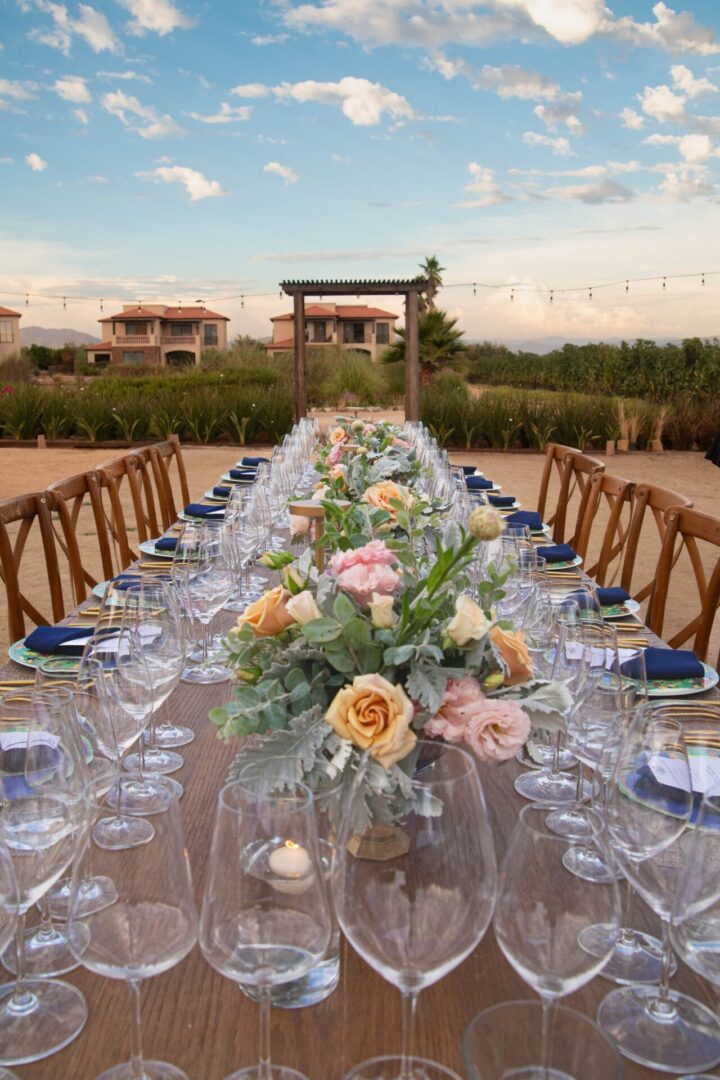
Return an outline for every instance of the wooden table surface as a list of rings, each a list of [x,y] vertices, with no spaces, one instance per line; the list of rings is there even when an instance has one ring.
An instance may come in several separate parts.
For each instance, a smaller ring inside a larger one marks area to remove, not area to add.
[[[172,971],[148,980],[143,987],[143,1022],[145,1058],[170,1061],[186,1071],[191,1080],[222,1080],[234,1070],[257,1061],[258,1008],[232,983],[207,965],[198,946]],[[367,966],[343,938],[341,945],[341,981],[335,992],[322,1003],[301,1010],[273,1010],[273,1060],[300,1069],[311,1080],[340,1080],[351,1066],[367,1057],[400,1051],[400,993]],[[473,954],[456,970],[419,996],[416,1052],[454,1068],[462,1076],[466,1076],[461,1053],[461,1035],[474,1015],[493,1004],[535,996],[502,956],[491,927]],[[230,683],[207,686],[180,684],[168,701],[172,718],[195,729],[196,741],[181,749],[186,765],[175,775],[186,786],[181,805],[198,904],[202,898],[216,799],[237,746],[220,742],[208,717],[209,709],[230,699]],[[63,977],[83,991],[90,1007],[86,1028],[69,1047],[42,1061],[17,1068],[21,1080],[94,1080],[104,1069],[128,1059],[130,1047],[130,1006],[124,982],[102,978],[80,968]],[[515,792],[512,781],[523,769],[512,761],[499,766],[479,765],[493,827],[498,861],[502,857],[524,799]],[[616,985],[600,978],[562,1002],[593,1018],[600,999]],[[672,984],[715,1007],[712,989],[682,964]],[[638,900],[637,928],[658,931],[657,918]],[[663,1074],[626,1061],[625,1080],[641,1080]],[[233,624],[234,615],[222,612],[213,629],[224,629]],[[8,664],[1,674],[27,677],[28,671]],[[588,1076],[576,1080],[606,1080]]]

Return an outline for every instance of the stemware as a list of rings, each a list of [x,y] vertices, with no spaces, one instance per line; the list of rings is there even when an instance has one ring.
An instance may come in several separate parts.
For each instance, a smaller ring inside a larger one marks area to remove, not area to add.
[[[0,953],[4,950],[14,936],[17,922],[18,894],[17,883],[10,854],[4,842],[0,842]],[[18,1080],[17,1074],[0,1066],[0,1080]]]
[[[660,986],[641,985],[623,986],[608,993],[599,1006],[597,1018],[601,1027],[615,1042],[626,1057],[662,1071],[677,1072],[701,1071],[720,1060],[720,1024],[714,1013],[697,1001],[670,988],[671,958],[670,921],[687,869],[688,824],[693,806],[692,781],[681,723],[668,717],[660,717],[648,710],[641,709],[621,745],[606,804],[605,817],[614,853],[631,884],[662,920],[664,959]]]
[[[228,1080],[307,1080],[296,1069],[270,1064],[270,1015],[273,987],[299,979],[324,957],[331,937],[331,917],[310,792],[303,784],[293,784],[279,794],[268,793],[266,786],[251,780],[247,784],[235,780],[220,791],[210,854],[210,864],[200,916],[200,946],[207,961],[219,972],[240,985],[257,988],[260,1000],[260,1044],[258,1064],[236,1070]]]
[[[496,866],[490,821],[476,764],[471,755],[459,747],[418,740],[408,778],[405,808],[399,808],[391,826],[397,847],[397,855],[381,861],[371,855],[377,826],[356,825],[366,820],[364,775],[372,785],[374,772],[382,767],[365,759],[346,809],[332,882],[335,907],[340,926],[353,947],[368,964],[401,992],[403,1007],[403,1037],[401,1054],[366,1061],[351,1069],[345,1080],[446,1080],[457,1075],[443,1064],[413,1057],[415,1009],[419,992],[444,977],[464,960],[481,940],[491,920],[496,886]]]
[[[71,718],[72,695],[67,688],[59,687],[51,694],[41,690],[3,695],[0,699],[0,777],[3,798],[0,813],[0,838],[7,846],[17,883],[19,916],[16,928],[17,979],[0,987],[0,1064],[18,1064],[42,1059],[71,1042],[81,1031],[88,1015],[85,999],[75,987],[52,978],[27,978],[25,967],[25,917],[28,910],[63,874],[76,854],[87,819],[87,777],[78,730]]]
[[[186,667],[181,676],[183,681],[204,684],[227,681],[231,676],[230,670],[217,663],[210,663],[208,659],[210,642],[209,627],[212,619],[230,597],[234,579],[232,550],[227,526],[223,523],[186,523],[178,539],[172,566],[172,579],[181,603],[190,614],[200,622],[203,630],[203,654],[201,662],[197,666]]]
[[[87,940],[77,948],[78,960],[93,973],[127,982],[132,1004],[132,1049],[130,1061],[105,1070],[97,1080],[187,1080],[186,1073],[166,1062],[143,1060],[140,999],[142,980],[159,975],[176,965],[192,950],[197,937],[197,916],[187,854],[177,798],[166,788],[163,812],[158,815],[151,839],[145,845],[119,849],[97,848],[90,834],[74,868],[68,919],[70,946],[76,947],[75,929],[85,925],[89,933]],[[117,899],[113,904],[88,914],[82,912],[81,882],[88,873],[87,861],[91,858],[93,869],[117,882]],[[121,781],[120,812],[124,811],[123,800],[127,777]]]
[[[501,866],[494,928],[496,937],[505,956],[521,977],[540,995],[542,1003],[542,1030],[539,1051],[541,1058],[516,1075],[528,1079],[550,1075],[550,1035],[553,1024],[553,1006],[558,1000],[585,985],[600,972],[612,949],[611,943],[605,956],[597,957],[590,954],[579,945],[578,933],[585,926],[599,922],[619,927],[620,901],[616,882],[596,884],[566,873],[564,858],[572,841],[548,829],[545,820],[546,808],[532,804],[523,808]],[[606,841],[600,817],[589,813],[595,827],[592,837],[586,841],[604,850]],[[578,1073],[562,1080],[585,1080]]]

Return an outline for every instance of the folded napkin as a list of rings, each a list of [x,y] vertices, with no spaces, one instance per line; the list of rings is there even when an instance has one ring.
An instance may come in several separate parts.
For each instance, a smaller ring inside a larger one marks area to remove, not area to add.
[[[499,508],[505,508],[513,506],[516,501],[514,495],[503,495],[489,494],[487,498],[490,505]]]
[[[271,461],[267,457],[259,456],[244,456],[242,459],[241,464],[245,466],[256,466],[262,463],[268,463]]]
[[[559,545],[541,546],[537,548],[537,554],[545,559],[548,564],[563,562],[568,562],[573,561],[576,557],[576,553],[569,544],[557,544]]]
[[[161,537],[155,541],[155,547],[156,551],[175,551],[177,544],[177,538],[171,537]]]
[[[213,487],[213,495],[219,498],[229,498],[231,487],[218,485]]]
[[[580,588],[570,591],[567,595],[566,599],[570,600],[574,600],[580,609],[586,611],[595,611],[599,609],[592,593],[585,589]]]
[[[190,503],[184,510],[185,514],[191,517],[196,517],[200,518],[209,517],[222,518],[225,512],[225,508],[196,503]]]
[[[248,480],[253,482],[256,478],[257,474],[255,470],[231,468],[229,471],[229,475],[233,480],[240,481]]]
[[[111,584],[114,591],[124,591],[133,586],[141,584],[141,578],[136,574],[121,574],[112,580]]]
[[[543,525],[542,518],[537,512],[520,510],[513,513],[505,517],[505,523],[511,525],[526,525],[530,528],[531,532],[541,532]]]
[[[469,465],[463,465],[459,467],[461,467],[466,477],[467,476],[471,476],[475,474],[476,470],[475,466]]]
[[[96,633],[93,627],[72,628],[61,626],[39,626],[26,637],[25,642],[26,647],[39,653],[50,655],[56,652],[61,655],[82,657],[85,642]],[[119,632],[120,627],[109,627],[100,632],[104,634]]]
[[[465,480],[468,490],[486,490],[494,487],[493,481],[487,478],[479,476],[466,476]]]
[[[675,650],[650,647],[644,650],[645,666],[648,680],[666,680],[696,678],[702,678],[704,671],[703,665],[697,658],[692,650]],[[631,678],[637,677],[638,664],[633,658],[624,662],[621,667],[622,673]]]
[[[625,590],[619,587],[597,587],[597,594],[601,606],[608,606],[621,605],[631,598],[629,593]]]

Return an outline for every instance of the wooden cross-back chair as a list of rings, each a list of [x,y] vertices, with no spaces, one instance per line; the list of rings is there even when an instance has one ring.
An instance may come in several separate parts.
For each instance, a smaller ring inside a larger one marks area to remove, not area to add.
[[[611,566],[615,564],[612,581],[619,575],[632,517],[633,494],[635,486],[633,482],[604,472],[597,472],[590,478],[588,496],[578,533],[575,549],[585,562],[584,569],[601,587],[610,584]],[[608,513],[597,559],[592,565],[588,565],[588,554],[598,514],[605,507]]]
[[[658,485],[644,483],[640,483],[635,486],[632,515],[627,535],[620,584],[636,600],[641,603],[650,597],[655,583],[655,573],[648,579],[639,584],[635,572],[638,553],[644,547],[646,551],[652,540],[661,551],[666,529],[666,514],[673,507],[691,508],[694,502],[679,493]]]
[[[133,550],[130,535],[130,521],[134,522],[138,544],[157,537],[160,532],[153,481],[153,474],[149,454],[145,451],[134,451],[127,455],[99,465],[98,469],[108,490],[109,497],[114,514],[122,518],[124,525],[124,534],[128,549],[127,553],[129,561],[133,561],[139,554]],[[129,495],[132,506],[132,518],[127,514],[123,505],[123,496]]]
[[[58,544],[72,565],[78,559],[83,582],[91,589],[101,580],[109,580],[130,564],[131,559],[122,508],[118,500],[113,498],[107,483],[99,470],[93,470],[50,484],[47,490]],[[88,542],[81,541],[81,529],[87,523],[94,531]],[[81,520],[81,514],[86,510],[91,511],[93,522]],[[90,566],[100,571],[101,577],[90,571]],[[107,491],[108,507],[103,498],[103,490]]]
[[[26,634],[26,616],[34,625],[48,625],[63,619],[67,611],[57,545],[50,507],[50,497],[43,491],[0,501],[0,574],[6,591],[8,627],[11,642],[24,638]],[[78,556],[68,560],[72,606],[85,598],[86,592]],[[39,539],[42,542],[43,573],[27,566]],[[26,579],[33,584],[33,598],[29,596],[25,584]],[[23,573],[23,556],[27,567]],[[32,542],[28,548],[28,540],[32,537]]]
[[[167,441],[151,445],[147,448],[153,470],[156,490],[164,529],[170,528],[177,521],[177,509],[171,475],[171,465],[175,462],[183,508],[190,502],[189,490],[180,441],[177,435],[171,435]]]
[[[698,592],[698,602],[693,616],[666,641],[673,649],[687,644],[693,648],[700,660],[706,660],[710,638],[716,613],[720,602],[720,518],[692,508],[677,507],[667,510],[665,517],[665,531],[660,557],[656,568],[654,588],[651,595],[647,621],[650,630],[659,636],[663,636],[669,588],[672,576],[679,564],[679,556],[684,550],[689,558]],[[683,587],[683,612],[689,609],[687,590]],[[701,545],[709,545],[711,549],[704,561]],[[713,563],[707,570],[704,562]]]
[[[538,501],[538,511],[543,521],[552,526],[552,533],[555,543],[562,543],[566,541],[566,536],[569,504],[577,493],[579,500],[573,534],[567,537],[567,542],[574,546],[578,539],[579,530],[589,495],[589,480],[595,473],[604,471],[605,464],[577,449],[559,444],[549,443],[546,448],[546,454]],[[551,514],[547,503],[553,477],[559,481],[559,489],[555,506]]]

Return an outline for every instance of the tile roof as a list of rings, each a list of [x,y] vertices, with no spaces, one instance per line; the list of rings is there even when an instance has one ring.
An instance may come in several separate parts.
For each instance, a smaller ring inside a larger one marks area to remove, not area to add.
[[[381,318],[398,319],[398,315],[381,309],[364,305],[331,305],[333,307],[317,305],[306,305],[305,310],[305,318],[322,318],[359,319]],[[293,321],[293,313],[287,313],[279,316],[272,317],[270,321]]]
[[[95,344],[83,345],[82,348],[87,351],[109,351],[112,347],[112,342],[109,340]]]
[[[164,318],[168,320],[179,320],[184,321],[192,319],[215,318],[230,321],[229,317],[220,314],[206,308],[198,307],[167,307],[165,313]]]
[[[16,317],[22,317],[22,313],[19,313],[13,310],[4,307],[0,307],[0,316],[9,317],[7,316]]]
[[[230,321],[228,317],[205,308],[195,306],[191,307],[165,307],[163,314],[140,306],[131,308],[99,320],[101,323],[115,321],[132,321],[158,319],[165,321],[187,321],[207,319],[219,319]]]

